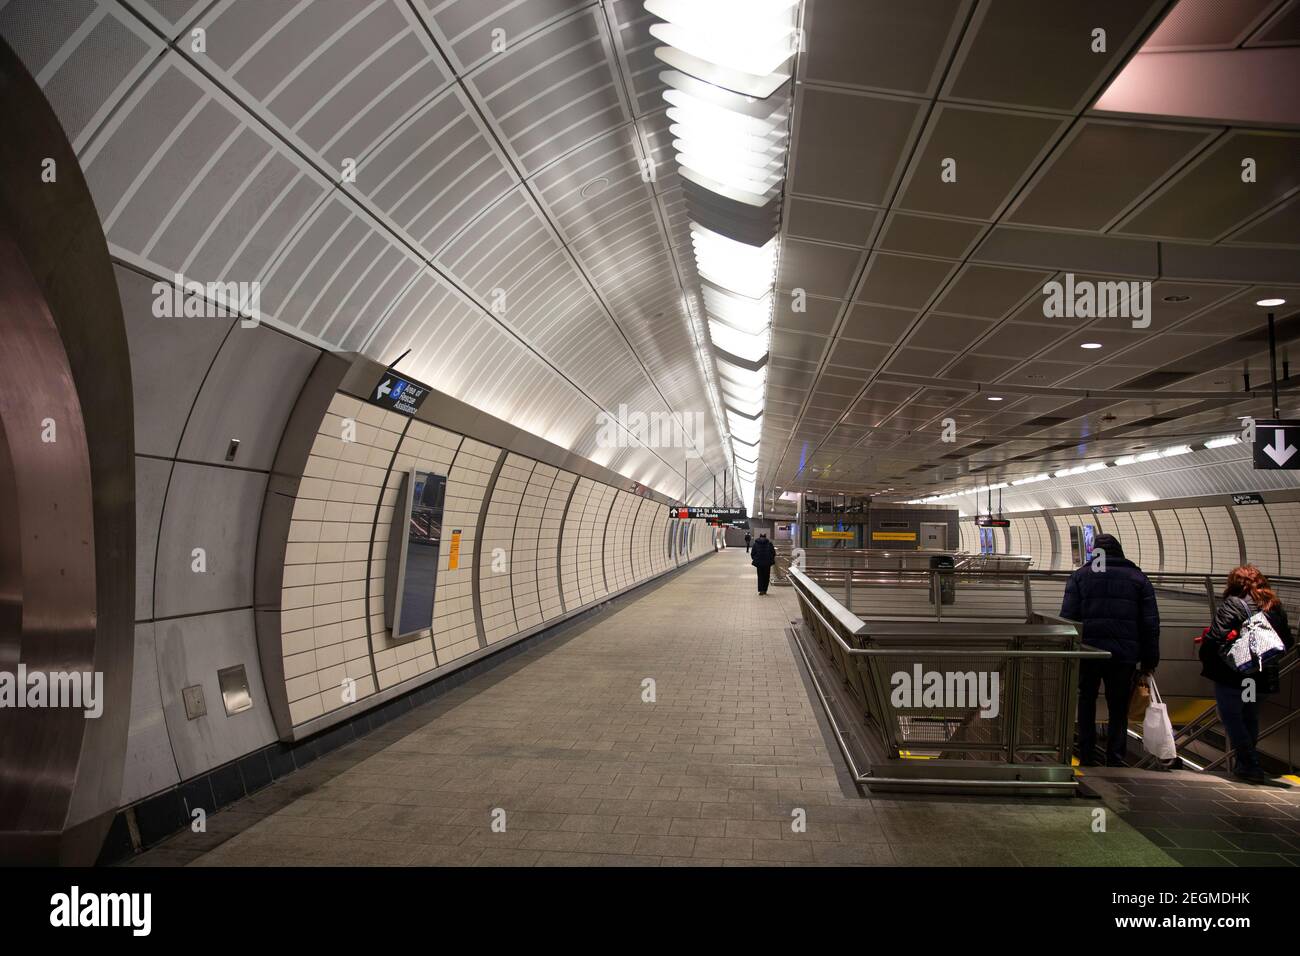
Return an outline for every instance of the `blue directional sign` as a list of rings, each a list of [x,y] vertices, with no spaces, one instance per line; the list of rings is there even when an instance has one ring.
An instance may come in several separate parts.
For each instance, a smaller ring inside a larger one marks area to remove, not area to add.
[[[1256,420],[1255,425],[1255,439],[1253,451],[1254,468],[1258,470],[1300,470],[1300,421],[1290,420]]]
[[[368,401],[408,416],[414,416],[430,390],[428,386],[386,370],[368,396]]]

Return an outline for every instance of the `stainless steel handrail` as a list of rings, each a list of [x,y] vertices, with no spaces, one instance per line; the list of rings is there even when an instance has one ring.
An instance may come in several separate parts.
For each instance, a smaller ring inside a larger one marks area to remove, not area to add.
[[[1041,602],[1044,595],[1035,585],[1054,591],[1054,585],[1064,586],[1074,571],[1050,570],[1009,571],[954,568],[867,569],[857,568],[815,567],[797,569],[808,579],[841,592],[840,602],[851,608],[862,592],[874,593],[885,587],[899,596],[927,591],[929,608],[912,608],[912,614],[939,620],[972,612],[1011,620],[1011,610],[1005,599],[1012,589],[1021,592],[1015,607],[1027,622],[1039,614],[1035,601]],[[1175,604],[1163,615],[1171,623],[1195,623],[1210,619],[1220,600],[1217,576],[1190,572],[1152,572],[1147,574],[1159,596],[1185,599],[1182,605]],[[1285,606],[1300,612],[1300,579],[1280,575],[1271,579]],[[1204,611],[1196,612],[1186,600],[1199,596]],[[979,606],[981,600],[1001,601],[999,607]],[[1056,597],[1052,607],[1041,613],[1057,613]],[[967,594],[966,600],[957,600],[957,594]]]
[[[1020,754],[1051,758],[1050,763],[1033,766],[1060,767],[1062,775],[1071,773],[1069,767],[1076,682],[1072,675],[1079,659],[1108,659],[1109,653],[1081,646],[1032,648],[972,646],[968,647],[933,646],[933,641],[976,641],[985,636],[972,622],[898,622],[864,621],[842,605],[801,569],[790,569],[802,611],[828,641],[834,668],[840,670],[866,718],[863,729],[880,739],[888,764],[903,768],[901,753],[905,753],[908,720],[927,719],[925,714],[896,715],[883,688],[882,673],[874,662],[900,658],[996,659],[1005,662],[1005,716],[998,725],[996,740],[951,737],[939,742],[938,750],[984,756],[939,761],[927,767],[930,777],[890,776],[878,763],[862,773],[818,683],[817,693],[831,720],[837,742],[859,782],[916,786],[978,787],[1039,786],[1059,789],[1073,786],[1073,779],[1007,780],[991,771],[992,767],[1010,765],[1022,768]],[[1020,709],[1025,693],[1042,693],[1043,684],[1024,684],[1030,678],[1020,662],[1035,660],[1063,662],[1064,670],[1048,680],[1049,696],[1027,713],[1041,715],[1031,731],[1049,735],[1038,738],[1021,734]],[[1073,626],[1020,624],[1006,641],[1059,639],[1078,642],[1077,630]],[[912,646],[854,645],[858,642],[903,640],[915,636]],[[1001,762],[989,763],[988,755],[1002,754]],[[807,661],[809,652],[800,640],[800,651]]]

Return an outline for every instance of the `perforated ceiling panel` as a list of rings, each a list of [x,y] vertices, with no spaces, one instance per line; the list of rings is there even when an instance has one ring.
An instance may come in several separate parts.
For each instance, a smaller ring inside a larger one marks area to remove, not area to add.
[[[759,476],[768,496],[787,490],[882,494],[893,501],[1011,480],[1234,430],[1239,416],[1270,414],[1264,311],[1253,304],[1267,295],[1291,300],[1278,314],[1283,359],[1300,333],[1294,302],[1300,297],[1300,130],[1236,128],[1211,120],[1099,113],[1092,105],[1164,19],[1162,43],[1256,45],[1267,32],[1280,56],[1300,56],[1281,28],[1287,0],[1233,4],[1119,0],[1082,4],[971,0],[902,4],[871,0],[806,0],[781,267]],[[1043,288],[1068,274],[1086,282],[1150,282],[1150,324],[1136,329],[1128,315],[1047,316]],[[1242,159],[1253,158],[1258,177],[1244,181]],[[1283,392],[1284,411],[1300,408],[1290,390]],[[1220,481],[1241,481],[1236,470],[1216,473]]]
[[[82,159],[115,259],[159,279],[261,283],[261,319],[320,345],[362,352],[385,363],[410,350],[398,367],[416,378],[666,493],[680,497],[688,469],[695,501],[710,499],[729,462],[720,438],[702,350],[686,312],[676,176],[667,162],[654,178],[641,174],[664,104],[644,90],[648,19],[638,4],[538,0],[510,3],[373,0],[358,2],[131,0],[10,0],[0,3],[0,31],[44,86]],[[679,423],[673,441],[652,443],[626,423],[638,415]]]

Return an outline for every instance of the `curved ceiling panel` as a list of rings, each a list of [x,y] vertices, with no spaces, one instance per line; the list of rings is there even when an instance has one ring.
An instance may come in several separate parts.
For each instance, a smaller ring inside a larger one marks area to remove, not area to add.
[[[721,440],[706,351],[684,292],[695,285],[678,180],[671,166],[646,17],[639,4],[529,0],[485,12],[483,3],[380,0],[357,3],[95,0],[50,5],[30,0],[0,3],[0,32],[38,77],[78,151],[116,260],[159,279],[259,282],[261,319],[321,345],[390,360],[410,348],[399,368],[453,395],[671,495],[681,495],[687,470],[695,499],[704,501],[731,462]],[[602,448],[600,424],[639,412],[681,422],[688,447],[644,447],[631,434]]]

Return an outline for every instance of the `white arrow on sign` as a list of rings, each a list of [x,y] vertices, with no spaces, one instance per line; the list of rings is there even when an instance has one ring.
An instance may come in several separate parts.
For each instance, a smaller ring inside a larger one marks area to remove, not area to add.
[[[381,399],[387,396],[391,391],[392,379],[386,379],[383,383],[378,386],[376,394],[376,399]]]
[[[1287,442],[1285,430],[1275,429],[1274,444],[1266,445],[1263,450],[1277,465],[1282,466],[1296,454],[1297,448]]]

